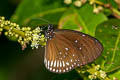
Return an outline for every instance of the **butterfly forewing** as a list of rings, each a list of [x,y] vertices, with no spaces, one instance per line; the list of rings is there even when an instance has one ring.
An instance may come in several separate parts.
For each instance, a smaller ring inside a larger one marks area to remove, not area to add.
[[[47,69],[53,72],[58,73],[62,73],[67,72],[79,66],[84,65],[91,62],[98,57],[101,53],[103,48],[100,42],[94,38],[90,36],[83,33],[77,31],[67,30],[56,30],[52,39],[48,39],[47,41],[47,45],[46,45],[44,62]]]

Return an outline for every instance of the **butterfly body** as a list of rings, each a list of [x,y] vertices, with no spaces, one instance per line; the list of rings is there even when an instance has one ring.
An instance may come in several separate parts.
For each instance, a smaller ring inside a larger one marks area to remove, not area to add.
[[[61,73],[68,72],[77,67],[79,67],[83,65],[87,64],[93,61],[99,56],[100,56],[103,49],[102,44],[95,38],[83,33],[77,31],[69,30],[54,30],[50,29],[46,32],[47,44],[45,50],[44,62],[46,67],[49,71],[57,73]]]

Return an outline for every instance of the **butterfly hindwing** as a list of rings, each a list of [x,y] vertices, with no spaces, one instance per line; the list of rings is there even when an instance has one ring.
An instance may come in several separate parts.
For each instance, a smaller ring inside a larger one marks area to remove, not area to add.
[[[48,39],[45,51],[45,55],[44,62],[47,69],[53,72],[58,73],[62,73],[67,72],[79,66],[84,65],[88,63],[93,61],[95,59],[101,54],[102,50],[102,46],[99,41],[94,38],[90,36],[77,31],[67,30],[56,30],[54,34],[54,37],[52,39]]]

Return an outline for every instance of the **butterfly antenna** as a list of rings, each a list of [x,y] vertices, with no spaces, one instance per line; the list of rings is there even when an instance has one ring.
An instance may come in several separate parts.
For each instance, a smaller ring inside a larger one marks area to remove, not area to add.
[[[49,24],[51,23],[51,22],[45,19],[41,18],[32,18],[32,20],[37,20],[35,19],[40,20],[46,22]]]
[[[47,20],[42,18],[32,18],[32,20],[28,23],[30,23],[34,20],[40,20],[45,22],[48,23],[48,26],[43,26],[41,29],[43,30],[47,28],[48,28],[48,29],[53,27],[53,26],[50,21]]]

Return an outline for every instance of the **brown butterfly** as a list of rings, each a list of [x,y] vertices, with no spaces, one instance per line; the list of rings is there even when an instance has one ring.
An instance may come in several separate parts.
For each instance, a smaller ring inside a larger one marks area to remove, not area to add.
[[[64,29],[58,30],[53,30],[53,28],[50,24],[48,27],[48,29],[45,33],[45,35],[47,39],[47,44],[45,49],[44,62],[47,69],[52,72],[57,73],[61,73],[68,72],[72,70],[77,67],[87,64],[93,61],[99,56],[100,56],[103,50],[103,47],[101,43],[95,38],[81,32],[70,30],[62,30]]]

